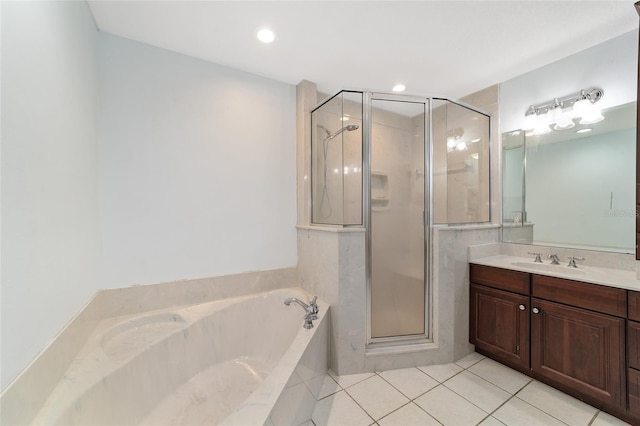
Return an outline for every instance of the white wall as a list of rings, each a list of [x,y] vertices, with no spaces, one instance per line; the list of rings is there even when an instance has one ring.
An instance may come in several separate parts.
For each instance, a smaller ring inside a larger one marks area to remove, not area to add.
[[[542,103],[592,87],[598,87],[604,90],[604,97],[597,103],[601,109],[636,101],[638,34],[637,29],[548,65],[502,83],[500,90],[500,129],[502,133],[522,127],[525,112],[529,106]]]
[[[295,87],[102,33],[99,38],[100,110],[100,222],[104,259],[100,286],[109,287],[220,275],[252,270],[272,269],[296,265],[295,142]]]
[[[2,2],[2,163],[2,237],[1,275],[2,283],[1,318],[1,387],[5,387],[52,338],[96,290],[97,264],[99,253],[97,184],[98,180],[95,47],[96,27],[85,2]]]
[[[3,389],[41,351],[98,289],[296,266],[295,220],[295,87],[98,32],[85,2],[2,2],[2,214],[1,385]]]

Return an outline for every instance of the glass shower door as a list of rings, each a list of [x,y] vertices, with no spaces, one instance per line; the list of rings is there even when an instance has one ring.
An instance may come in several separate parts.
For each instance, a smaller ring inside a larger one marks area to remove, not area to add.
[[[379,339],[426,335],[425,236],[425,116],[425,102],[412,102],[374,98],[371,102],[370,189],[370,259],[370,334],[372,339]]]

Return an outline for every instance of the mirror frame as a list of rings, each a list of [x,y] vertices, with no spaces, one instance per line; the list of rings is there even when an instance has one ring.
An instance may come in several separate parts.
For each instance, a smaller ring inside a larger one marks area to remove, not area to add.
[[[636,138],[636,260],[640,260],[640,133],[637,128],[640,124],[640,108],[637,108]],[[640,100],[640,55],[638,58],[638,83],[637,87],[638,95],[638,100]],[[635,3],[636,10],[640,16],[640,1]],[[640,54],[640,35],[639,37],[639,56]]]

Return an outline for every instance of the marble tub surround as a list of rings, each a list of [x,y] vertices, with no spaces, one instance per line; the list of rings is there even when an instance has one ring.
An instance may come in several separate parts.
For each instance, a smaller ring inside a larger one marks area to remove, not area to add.
[[[635,255],[549,247],[535,246],[504,243],[492,244],[469,247],[469,259],[471,263],[510,269],[539,274],[634,290],[640,289],[640,281],[637,277]],[[577,261],[578,268],[571,268],[567,267],[569,256],[583,257],[586,261]],[[552,253],[557,254],[560,259],[560,265],[551,265],[551,261],[547,256]],[[534,262],[535,255],[530,255],[529,252],[542,253],[543,264]]]
[[[296,373],[296,368],[312,339],[320,352],[298,372],[307,381],[326,372],[326,331],[328,321],[328,306],[320,300],[317,326],[310,330],[302,329],[303,310],[285,306],[282,302],[289,296],[304,300],[310,296],[298,288],[286,288],[263,293],[224,299],[180,308],[173,308],[106,319],[100,322],[34,419],[34,424],[220,424],[264,424],[284,387]],[[239,406],[246,415],[241,423],[226,420]],[[306,410],[307,419],[311,417],[312,407]]]
[[[63,380],[64,374],[101,321],[108,318],[125,316],[143,312],[190,305],[280,288],[297,286],[297,268],[284,268],[275,270],[250,272],[225,276],[137,286],[99,291],[40,354],[31,363],[0,395],[0,424],[28,424],[32,422],[37,412],[57,385]]]

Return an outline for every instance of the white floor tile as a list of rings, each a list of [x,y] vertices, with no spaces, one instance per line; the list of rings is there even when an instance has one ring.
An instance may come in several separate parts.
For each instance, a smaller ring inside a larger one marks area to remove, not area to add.
[[[488,413],[490,413],[496,409],[511,397],[512,395],[502,389],[475,375],[468,371],[465,371],[453,377],[444,383],[444,385]]]
[[[592,426],[624,426],[629,424],[608,414],[604,412],[600,411],[597,416],[595,420],[593,421]]]
[[[326,397],[339,391],[341,388],[331,376],[327,374],[324,376],[324,380],[322,384],[321,388],[317,396],[318,400]]]
[[[478,425],[480,426],[506,426],[506,425],[495,418],[491,416],[489,417],[488,417],[483,421]]]
[[[415,404],[411,402],[388,415],[378,421],[379,426],[427,426],[439,426],[440,423]]]
[[[483,355],[476,353],[478,352],[474,352],[470,354],[455,362],[458,365],[464,369],[466,369],[470,367],[485,358]]]
[[[587,425],[591,421],[598,410],[570,396],[540,382],[534,380],[519,392],[516,396],[521,399],[560,420],[570,425]]]
[[[413,401],[417,404],[437,420],[446,426],[476,425],[488,415],[488,414],[465,399],[455,393],[443,385],[440,385]]]
[[[455,364],[451,363],[452,364],[446,364],[426,366],[422,366],[418,368],[439,382],[443,382],[449,379],[463,370],[463,368]]]
[[[331,370],[327,373],[344,389],[345,389],[364,380],[374,376],[374,373],[366,373],[346,375],[338,375]]]
[[[348,388],[347,391],[356,402],[375,420],[377,420],[402,406],[410,400],[403,395],[391,385],[377,375]]]
[[[341,425],[370,425],[373,421],[355,402],[345,391],[341,391],[332,395],[317,402],[312,416],[312,420],[316,426]]]
[[[516,393],[532,380],[531,378],[519,372],[488,358],[486,358],[467,369],[471,372],[490,382],[513,395]]]
[[[536,426],[541,425],[548,426],[552,426],[556,425],[561,426],[565,424],[546,413],[538,409],[515,397],[514,397],[491,415],[507,426]]]
[[[379,375],[410,399],[414,399],[439,384],[438,382],[426,374],[416,368],[408,368],[404,369],[390,370],[380,373]]]

